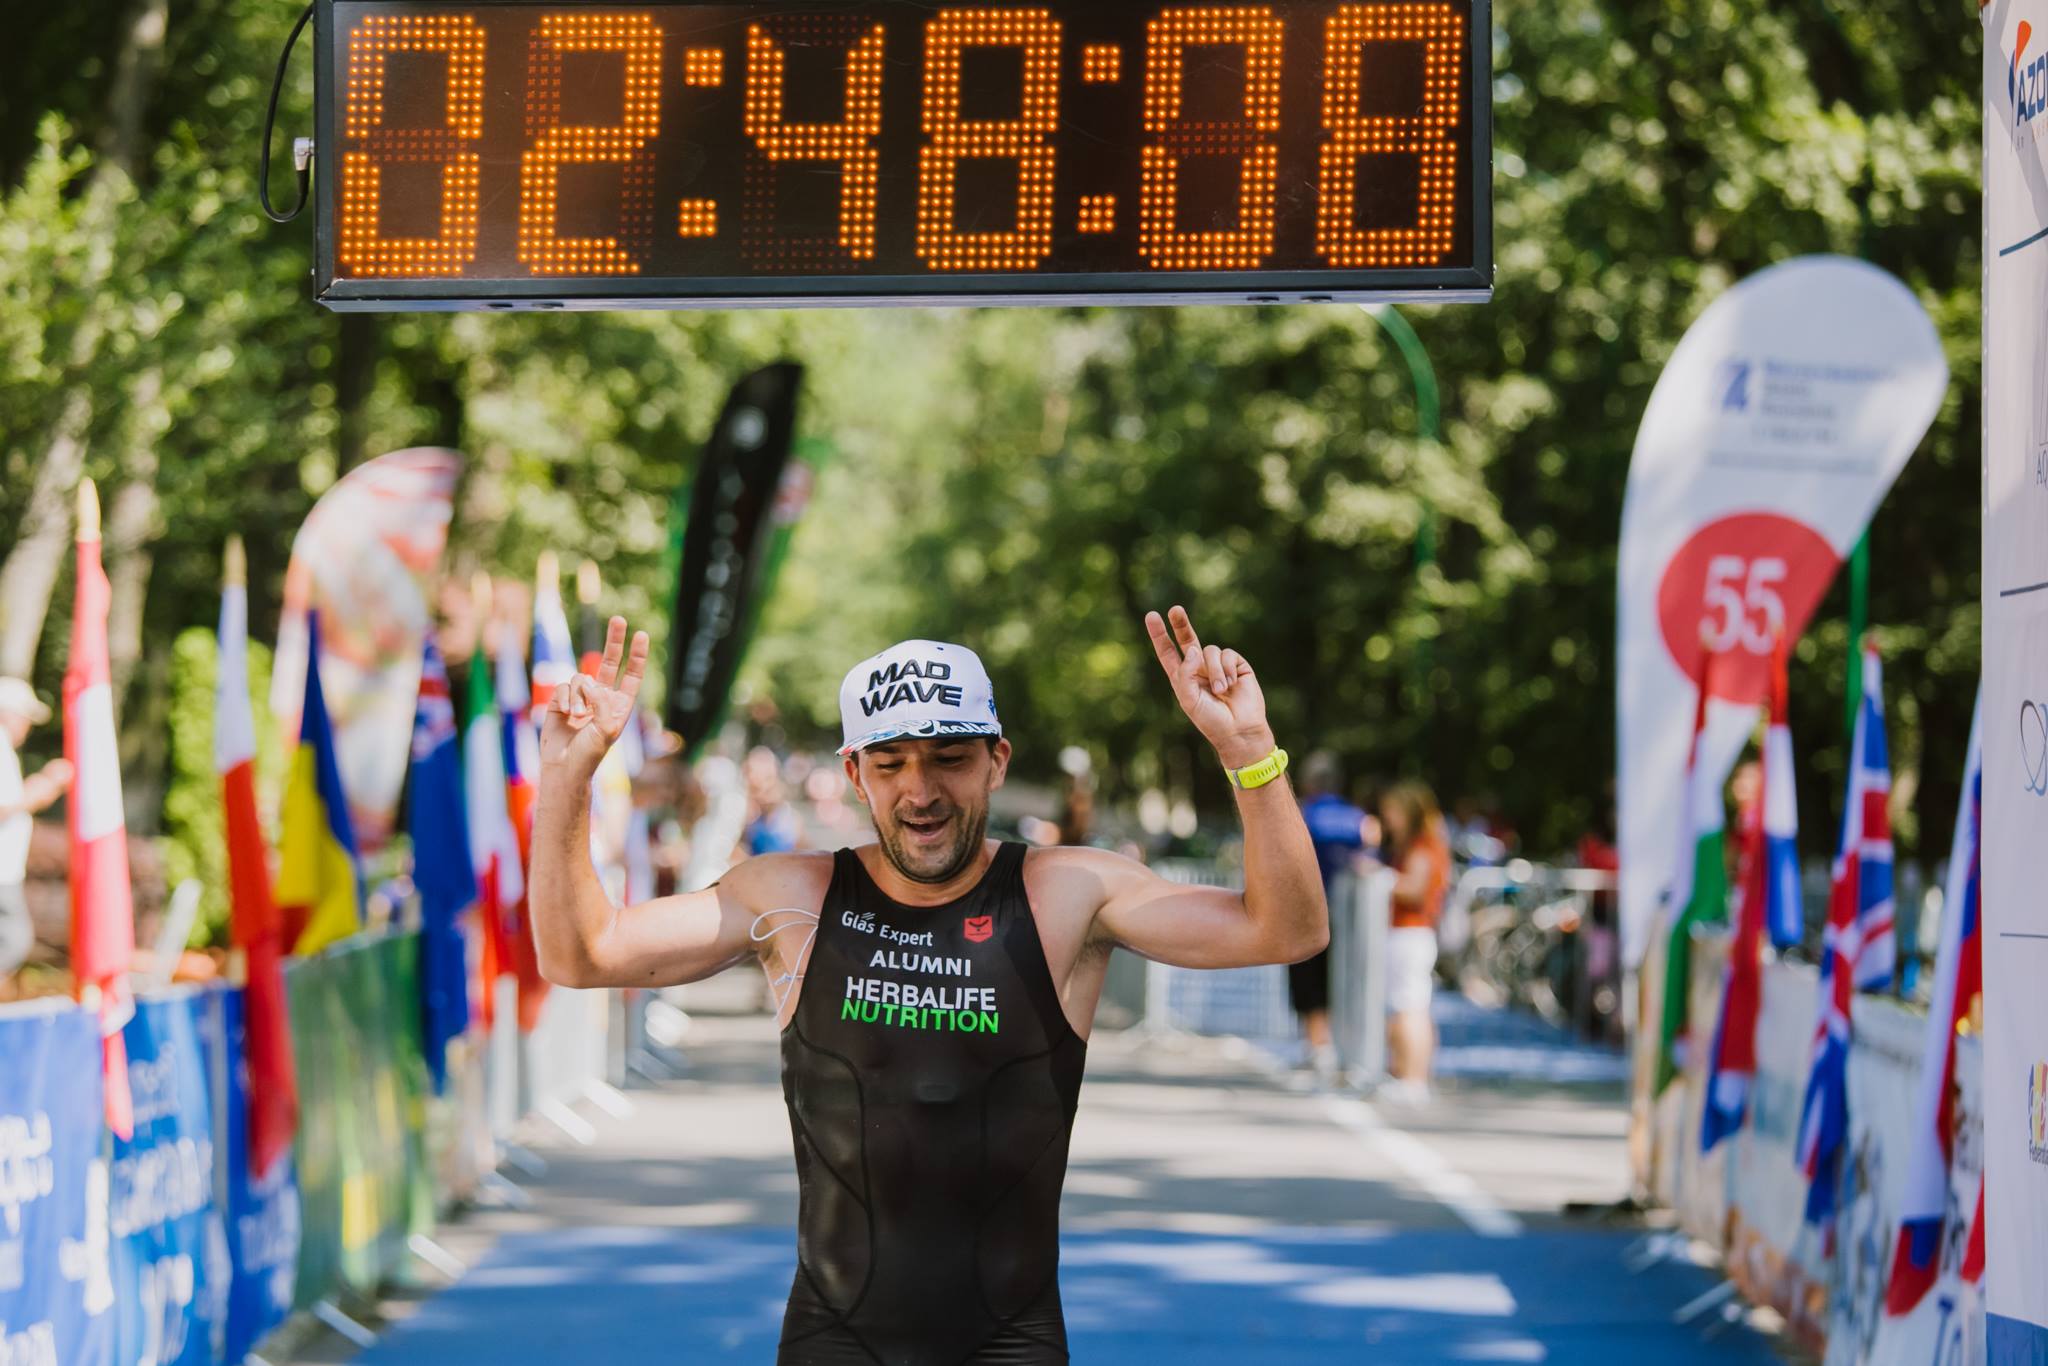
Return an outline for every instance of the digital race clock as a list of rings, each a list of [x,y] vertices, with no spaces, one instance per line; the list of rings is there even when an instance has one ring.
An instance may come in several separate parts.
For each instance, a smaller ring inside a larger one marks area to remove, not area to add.
[[[318,0],[317,293],[330,308],[359,309],[1432,299],[1484,300],[1492,287],[1488,0],[1270,0],[1269,4],[1187,5],[1081,0],[1025,5],[936,5],[905,0],[733,4],[395,3]]]

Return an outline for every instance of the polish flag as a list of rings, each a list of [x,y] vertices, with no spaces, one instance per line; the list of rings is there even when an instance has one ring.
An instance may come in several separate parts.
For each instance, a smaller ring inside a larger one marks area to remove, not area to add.
[[[74,612],[70,653],[63,688],[65,754],[76,772],[68,806],[70,843],[71,947],[76,994],[81,1003],[97,1010],[102,1030],[105,1115],[109,1129],[124,1140],[133,1136],[133,1110],[122,1029],[135,1007],[127,979],[134,951],[133,912],[107,638],[110,585],[102,565],[99,502],[94,484],[88,479],[79,485]]]

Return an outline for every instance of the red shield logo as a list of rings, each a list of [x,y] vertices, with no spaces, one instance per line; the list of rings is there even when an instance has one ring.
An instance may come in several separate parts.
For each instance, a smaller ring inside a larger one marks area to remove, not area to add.
[[[985,915],[977,917],[968,917],[962,925],[966,939],[974,943],[986,942],[993,934],[992,916]]]

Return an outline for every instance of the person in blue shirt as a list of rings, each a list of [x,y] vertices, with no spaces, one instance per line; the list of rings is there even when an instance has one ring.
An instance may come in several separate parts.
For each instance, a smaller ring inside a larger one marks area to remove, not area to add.
[[[1310,754],[1302,769],[1303,802],[1302,813],[1309,830],[1327,898],[1335,905],[1332,883],[1339,873],[1352,868],[1368,850],[1368,814],[1339,795],[1344,777],[1336,757],[1326,750]],[[1290,1004],[1302,1025],[1305,1061],[1321,1077],[1333,1076],[1337,1066],[1330,1025],[1330,968],[1327,950],[1288,967]]]

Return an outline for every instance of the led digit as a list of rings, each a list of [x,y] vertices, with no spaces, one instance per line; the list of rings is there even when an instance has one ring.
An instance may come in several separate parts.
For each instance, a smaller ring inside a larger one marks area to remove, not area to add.
[[[477,254],[479,154],[467,147],[481,137],[485,34],[470,15],[424,16],[370,16],[350,34],[344,128],[351,147],[342,153],[336,253],[340,265],[350,274],[373,277],[460,275]],[[385,57],[392,52],[445,53],[446,123],[439,128],[389,128],[384,125]],[[434,238],[385,238],[380,231],[383,165],[438,162],[441,166],[440,233]]]
[[[640,263],[627,247],[645,244],[652,235],[653,165],[645,146],[659,131],[663,32],[644,15],[558,13],[544,15],[532,32],[526,102],[527,133],[534,141],[521,158],[517,259],[536,275],[609,275],[638,273]],[[558,232],[559,171],[563,164],[622,163],[618,235],[593,238],[563,238]],[[565,54],[621,53],[624,63],[622,117],[618,126],[595,127],[562,125],[562,71]]]
[[[880,155],[876,144],[881,128],[881,92],[885,35],[882,25],[869,27],[847,53],[843,119],[835,124],[788,123],[784,119],[785,56],[780,45],[759,25],[751,25],[748,33],[744,121],[746,133],[768,162],[837,162],[840,168],[837,246],[855,261],[873,260],[876,249],[877,192]],[[766,195],[766,206],[772,218],[773,192]]]
[[[1049,139],[1058,121],[1061,26],[1046,10],[955,10],[936,17],[926,27],[923,122],[927,142],[919,157],[917,252],[933,270],[1035,270],[1052,251],[1055,153]],[[970,47],[1017,47],[1023,55],[1022,108],[1017,119],[969,121],[962,116],[962,53]],[[963,158],[1008,159],[1017,162],[1018,197],[1013,228],[995,231],[962,231],[957,227],[958,165]]]
[[[1157,138],[1143,149],[1139,236],[1141,250],[1154,269],[1239,269],[1259,267],[1274,250],[1277,190],[1283,26],[1269,8],[1256,7],[1165,10],[1148,25],[1144,96],[1144,129]],[[1245,54],[1244,109],[1241,120],[1183,120],[1186,48],[1193,44],[1242,46]],[[1180,175],[1184,158],[1201,154],[1238,156],[1241,164],[1236,227],[1186,231],[1179,227]]]
[[[1332,267],[1354,269],[1437,265],[1453,249],[1458,153],[1454,137],[1462,111],[1460,60],[1463,49],[1463,16],[1443,3],[1342,6],[1327,20],[1323,120],[1328,137],[1320,154],[1317,248]],[[1367,43],[1421,43],[1423,54],[1423,102],[1418,115],[1368,115],[1362,113],[1364,53]],[[1359,228],[1357,221],[1359,160],[1363,155],[1415,155],[1420,165],[1413,227]]]

